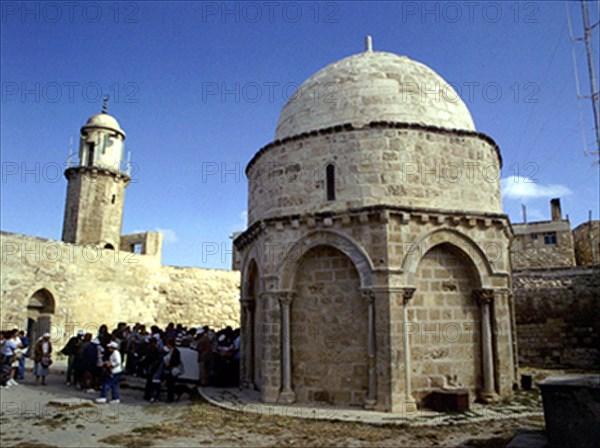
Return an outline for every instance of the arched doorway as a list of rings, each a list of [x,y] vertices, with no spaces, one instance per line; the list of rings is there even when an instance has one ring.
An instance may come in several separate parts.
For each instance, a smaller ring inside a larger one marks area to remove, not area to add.
[[[50,332],[51,328],[51,317],[54,313],[55,309],[55,302],[51,293],[46,289],[40,289],[33,294],[28,301],[27,310],[27,336],[33,344],[44,332]]]
[[[409,303],[408,318],[412,325],[410,340],[412,373],[411,384],[414,397],[420,405],[427,406],[429,393],[442,388],[463,388],[468,390],[471,397],[475,397],[482,384],[482,372],[480,326],[480,310],[472,291],[480,287],[476,267],[466,253],[452,244],[441,244],[434,247],[423,256],[416,271],[415,278],[416,291],[413,300]]]
[[[307,251],[299,261],[295,277],[295,289],[296,295],[291,304],[291,343],[292,387],[296,394],[296,402],[325,402],[338,405],[363,406],[368,388],[368,325],[367,302],[361,297],[359,273],[350,258],[336,248],[321,244]]]

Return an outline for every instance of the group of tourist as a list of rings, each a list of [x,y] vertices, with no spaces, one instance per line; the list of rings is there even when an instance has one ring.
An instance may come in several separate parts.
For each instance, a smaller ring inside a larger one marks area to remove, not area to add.
[[[31,356],[31,348],[30,343],[24,332],[15,330],[5,331],[0,333],[0,364],[1,368],[0,377],[0,387],[7,388],[20,385],[16,380],[20,380],[24,379],[25,371],[25,358]],[[35,376],[36,383],[41,382],[42,385],[46,385],[46,378],[48,374],[49,368],[52,363],[52,346],[49,333],[45,333],[38,338],[33,347],[33,356],[34,364],[33,373]]]
[[[180,347],[194,350],[199,372],[199,385],[234,386],[238,385],[240,352],[240,330],[229,327],[218,331],[206,326],[188,329],[182,325],[170,323],[164,330],[153,324],[148,331],[145,325],[137,323],[132,327],[125,323],[119,323],[115,329],[109,332],[107,325],[101,325],[96,336],[80,329],[59,352],[67,356],[66,385],[75,386],[88,393],[101,392],[95,402],[106,404],[110,390],[112,402],[119,402],[118,385],[123,374],[145,378],[144,399],[153,402],[158,400],[162,384],[166,385],[168,403],[174,401],[176,380],[185,373]],[[1,347],[2,387],[18,386],[16,379],[24,379],[24,360],[32,354],[29,342],[22,331],[15,330],[2,333]],[[49,367],[52,363],[53,349],[49,334],[45,333],[37,340],[33,349],[34,373],[37,382],[45,385]]]

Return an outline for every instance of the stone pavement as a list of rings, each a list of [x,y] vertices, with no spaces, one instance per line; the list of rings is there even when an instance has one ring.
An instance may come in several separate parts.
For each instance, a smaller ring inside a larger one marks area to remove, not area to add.
[[[531,416],[543,416],[541,400],[537,392],[527,392],[517,391],[510,401],[489,405],[484,405],[477,403],[471,403],[471,409],[465,412],[447,413],[434,412],[429,410],[409,408],[401,414],[395,414],[358,409],[342,408],[324,404],[313,405],[283,404],[266,404],[260,402],[260,393],[256,391],[241,390],[237,388],[224,388],[207,387],[198,389],[202,397],[212,404],[222,408],[239,412],[258,414],[321,420],[355,422],[377,425],[399,425],[426,426],[447,425],[526,417]]]

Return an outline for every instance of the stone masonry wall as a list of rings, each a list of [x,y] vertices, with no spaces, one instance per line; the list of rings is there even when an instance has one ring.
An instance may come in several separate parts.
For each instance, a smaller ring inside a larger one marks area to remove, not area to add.
[[[350,131],[312,136],[280,144],[261,150],[248,166],[249,189],[248,200],[249,226],[258,220],[271,217],[327,211],[343,211],[350,208],[381,204],[493,213],[501,213],[499,178],[500,161],[495,147],[479,136],[432,132],[418,129],[381,129],[366,127]],[[325,174],[328,163],[336,166],[335,186],[336,201],[326,201]]]
[[[100,324],[105,323],[110,326],[121,321],[165,325],[169,322],[180,322],[186,325],[210,324],[216,326],[239,326],[239,272],[229,271],[163,266],[155,258],[121,251],[82,246],[9,233],[1,232],[1,268],[0,283],[2,295],[1,321],[4,327],[15,324],[23,328],[27,315],[29,298],[38,290],[45,289],[52,295],[55,303],[55,311],[51,318],[54,325],[53,336],[58,341],[65,339],[80,327],[95,332]]]
[[[477,390],[482,384],[480,326],[480,314],[479,307],[472,295],[473,289],[477,287],[477,282],[470,272],[471,268],[463,258],[440,245],[426,253],[420,264],[417,273],[417,289],[409,307],[409,320],[416,327],[411,329],[412,380],[415,397],[418,401],[424,398],[434,390],[447,387],[459,387],[469,390],[471,399],[475,399]]]
[[[575,247],[575,254],[578,266],[584,266],[600,264],[600,221],[596,220],[595,221],[587,222],[582,224],[573,230],[573,235]]]
[[[367,390],[367,308],[367,303],[361,296],[358,274],[350,259],[336,249],[325,247],[318,247],[305,254],[299,267],[296,287],[297,295],[292,303],[291,313],[292,383],[298,402],[325,402],[337,405],[363,406]]]
[[[94,167],[78,167],[67,170],[68,183],[62,239],[67,242],[79,244],[109,244],[118,249],[121,233],[125,190],[128,180],[122,176]]]
[[[517,329],[519,361],[521,365],[551,368],[559,367],[584,368],[600,368],[600,322],[598,318],[600,299],[600,267],[579,267],[568,269],[554,269],[517,272],[513,274]]]

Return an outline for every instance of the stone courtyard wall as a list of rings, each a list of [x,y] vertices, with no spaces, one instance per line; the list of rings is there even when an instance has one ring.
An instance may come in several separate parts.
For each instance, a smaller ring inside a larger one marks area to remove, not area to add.
[[[579,267],[567,269],[553,269],[517,272],[513,273],[519,361],[520,365],[550,368],[600,368],[600,322],[598,318],[600,299],[600,267]]]
[[[15,325],[24,328],[27,318],[29,298],[37,291],[43,289],[49,292],[55,302],[54,313],[51,317],[53,337],[58,341],[64,340],[80,327],[94,333],[100,324],[106,323],[109,327],[120,321],[164,325],[170,322],[179,322],[185,325],[239,326],[239,272],[232,271],[164,266],[154,257],[107,249],[98,249],[92,246],[82,246],[10,233],[2,232],[0,236],[1,252],[1,317],[3,329]]]

